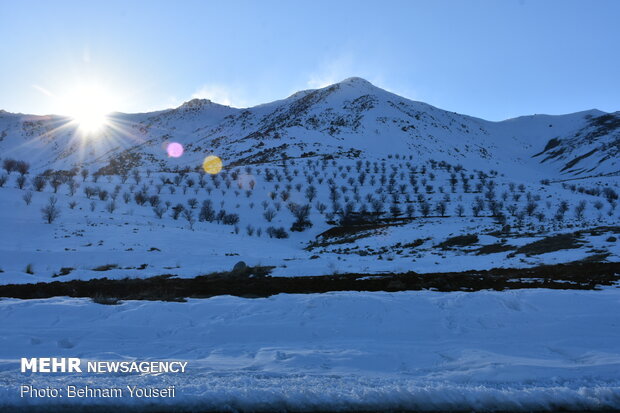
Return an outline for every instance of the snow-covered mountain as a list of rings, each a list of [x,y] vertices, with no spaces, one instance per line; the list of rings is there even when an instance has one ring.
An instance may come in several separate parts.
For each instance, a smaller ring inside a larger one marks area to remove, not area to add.
[[[579,177],[620,172],[620,112],[609,113],[593,110],[560,116],[534,115],[498,122],[493,122],[442,110],[421,102],[412,101],[381,89],[360,78],[350,78],[322,89],[300,91],[285,99],[245,109],[232,108],[206,100],[194,99],[174,109],[140,114],[112,114],[110,124],[97,139],[80,137],[76,127],[66,117],[11,114],[0,110],[0,150],[4,157],[27,159],[37,168],[65,169],[84,164],[96,169],[111,164],[115,168],[142,166],[158,170],[199,168],[206,154],[217,154],[228,166],[279,161],[282,157],[293,158],[318,156],[380,158],[391,152],[412,155],[417,159],[444,161],[470,168],[501,169],[503,173],[540,178]],[[166,143],[173,141],[184,144],[185,154],[180,158],[169,158],[165,150]]]
[[[178,397],[162,410],[218,411],[224,408],[243,411],[531,410],[620,409],[620,331],[617,326],[620,249],[619,166],[620,113],[608,114],[595,110],[560,116],[534,115],[496,123],[452,113],[384,91],[357,77],[322,89],[298,92],[285,99],[244,110],[196,99],[170,110],[138,114],[115,114],[99,136],[83,137],[67,117],[0,113],[0,243],[0,411],[92,410],[90,404],[118,410],[159,408],[159,399],[47,398],[21,395],[21,388],[148,386],[178,386]],[[190,367],[184,375],[24,374],[19,370],[20,357],[52,356],[89,360],[186,360]],[[223,158],[225,170],[194,172],[211,153]],[[182,157],[167,157],[168,142],[183,144]]]

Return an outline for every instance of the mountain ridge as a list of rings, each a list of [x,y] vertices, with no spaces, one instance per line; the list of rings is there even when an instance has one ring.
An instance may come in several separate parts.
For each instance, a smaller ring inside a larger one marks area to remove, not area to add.
[[[135,114],[115,113],[110,116],[111,124],[96,141],[80,137],[75,126],[67,123],[67,117],[54,115],[38,116],[0,112],[0,148],[6,156],[30,159],[36,168],[66,169],[84,164],[99,167],[131,154],[136,164],[161,169],[198,167],[206,154],[217,154],[229,164],[274,162],[284,157],[302,157],[313,156],[382,157],[390,153],[408,153],[419,159],[435,159],[472,166],[484,162],[488,167],[509,166],[514,172],[552,177],[597,175],[619,171],[620,166],[616,160],[620,151],[620,112],[607,113],[594,109],[563,115],[527,115],[502,121],[490,121],[441,109],[423,102],[411,100],[380,88],[360,77],[352,77],[322,88],[299,91],[286,98],[247,108],[235,108],[204,99],[192,99],[175,108],[159,111]],[[185,155],[180,159],[168,158],[164,146],[173,140],[185,146]],[[555,149],[541,156],[551,141]]]

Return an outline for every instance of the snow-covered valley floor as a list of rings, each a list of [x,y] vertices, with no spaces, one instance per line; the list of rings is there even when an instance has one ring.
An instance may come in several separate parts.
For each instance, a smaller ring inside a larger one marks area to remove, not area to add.
[[[279,295],[255,300],[227,296],[190,300],[186,303],[129,301],[116,305],[99,305],[88,299],[55,298],[42,300],[0,300],[0,409],[5,410],[83,406],[88,411],[101,402],[147,410],[180,408],[193,411],[226,410],[279,411],[354,410],[501,410],[620,409],[620,289],[611,287],[596,291],[550,291],[545,289],[441,293],[428,291],[388,293],[345,292],[304,295]],[[186,374],[134,375],[20,374],[19,358],[52,356],[99,360],[186,360],[190,363]],[[154,402],[141,399],[74,399],[70,402],[60,399],[19,398],[18,385],[48,386],[81,385],[101,386],[145,385],[154,386],[177,385],[177,397]]]

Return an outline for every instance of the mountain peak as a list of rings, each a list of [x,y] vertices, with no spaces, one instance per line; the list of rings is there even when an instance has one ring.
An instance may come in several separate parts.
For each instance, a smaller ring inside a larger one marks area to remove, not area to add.
[[[379,91],[383,90],[370,82],[360,77],[350,77],[330,86],[336,86],[344,89],[361,93],[366,94],[371,93],[375,93]]]
[[[374,86],[372,83],[360,77],[350,77],[345,79],[340,82],[338,82],[338,84],[345,85],[353,85]]]
[[[179,106],[179,109],[184,108],[191,109],[195,109],[203,107],[207,105],[210,105],[214,103],[211,100],[207,99],[194,98],[186,102]]]

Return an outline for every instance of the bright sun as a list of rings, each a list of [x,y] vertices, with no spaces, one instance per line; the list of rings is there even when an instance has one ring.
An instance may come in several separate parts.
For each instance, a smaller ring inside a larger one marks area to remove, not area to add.
[[[105,126],[109,124],[109,114],[114,110],[115,100],[105,89],[95,84],[83,84],[76,87],[61,98],[59,102],[59,108],[58,112],[71,118],[75,123],[83,134],[88,135],[92,135],[102,131]]]

